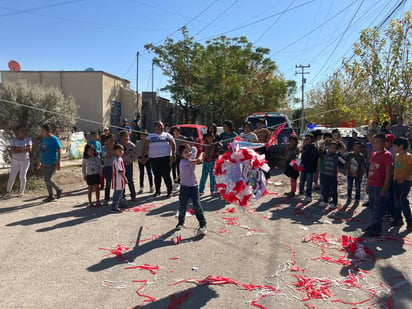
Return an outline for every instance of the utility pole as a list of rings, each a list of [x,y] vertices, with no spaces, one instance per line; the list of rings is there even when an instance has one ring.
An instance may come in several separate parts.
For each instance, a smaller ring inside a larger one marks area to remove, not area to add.
[[[300,74],[302,79],[301,84],[302,82],[301,91],[302,89],[301,107],[302,111],[301,112],[301,129],[300,134],[302,135],[304,132],[304,85],[306,82],[305,74],[309,74],[309,72],[305,72],[305,68],[310,68],[310,64],[308,65],[295,65],[296,68],[301,70],[300,72],[296,71],[295,70],[295,75],[296,75]]]

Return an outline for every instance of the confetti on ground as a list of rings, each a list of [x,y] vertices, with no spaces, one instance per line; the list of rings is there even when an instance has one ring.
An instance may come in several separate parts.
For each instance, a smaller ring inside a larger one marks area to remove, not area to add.
[[[121,257],[123,253],[131,249],[129,247],[125,247],[119,244],[115,247],[117,248],[112,249],[102,248],[98,248],[99,250],[103,250],[110,251],[110,254],[104,256],[107,256],[111,254],[118,256],[116,257]]]

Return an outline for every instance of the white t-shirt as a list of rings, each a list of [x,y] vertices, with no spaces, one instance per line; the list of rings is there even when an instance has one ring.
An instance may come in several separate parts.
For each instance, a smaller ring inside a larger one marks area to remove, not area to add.
[[[173,140],[173,136],[168,133],[164,132],[160,134],[152,133],[147,136],[147,140],[149,141],[149,147],[148,154],[149,158],[159,158],[169,156],[171,156],[171,147],[169,143],[169,141]]]
[[[27,137],[25,139],[21,140],[20,140],[15,137],[10,139],[10,147],[27,147],[32,145],[32,141],[31,138]],[[24,161],[29,159],[29,151],[25,151],[27,152],[12,153],[12,159],[15,160],[20,161]]]
[[[240,139],[247,142],[256,143],[258,142],[258,139],[256,134],[252,132],[248,132],[250,133],[242,133],[239,135]]]

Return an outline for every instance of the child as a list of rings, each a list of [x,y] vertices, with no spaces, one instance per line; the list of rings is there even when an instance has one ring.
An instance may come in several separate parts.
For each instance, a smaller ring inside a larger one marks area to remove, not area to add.
[[[304,141],[304,145],[302,151],[302,163],[304,167],[304,171],[302,171],[300,180],[299,189],[299,194],[302,195],[304,194],[305,184],[306,182],[306,195],[304,199],[304,203],[310,203],[312,200],[312,193],[313,173],[316,172],[317,167],[317,163],[319,155],[317,150],[313,143],[314,138],[312,134],[306,134]]]
[[[178,150],[179,157],[181,157],[180,166],[181,185],[179,197],[180,204],[179,211],[178,223],[175,230],[180,230],[184,228],[187,205],[189,198],[192,200],[195,213],[196,217],[199,222],[198,236],[203,236],[207,233],[206,220],[204,216],[202,207],[200,202],[200,198],[198,185],[197,180],[195,174],[195,164],[202,162],[198,159],[192,159],[192,149],[190,145],[186,144],[181,144]]]
[[[99,201],[100,199],[100,189],[99,191],[101,169],[102,170],[100,159],[96,150],[92,145],[88,144],[85,147],[82,164],[82,171],[84,179],[87,183],[88,187],[88,199],[89,203],[88,208],[96,207],[100,207],[101,205]],[[92,195],[94,189],[96,196],[96,204],[92,204]]]
[[[102,151],[102,147],[100,141],[98,139],[98,133],[96,131],[92,131],[91,134],[91,140],[86,144],[92,145],[95,149],[99,157],[101,155]]]
[[[199,187],[200,196],[204,195],[205,184],[207,179],[208,175],[210,175],[210,187],[211,195],[214,196],[216,195],[215,182],[215,177],[213,169],[214,169],[214,165],[219,155],[220,150],[218,144],[215,143],[215,135],[210,132],[205,134],[204,139],[203,153],[201,155],[203,154],[203,159],[202,174]]]
[[[110,132],[107,136],[107,138],[105,146],[104,145],[102,149],[103,169],[103,173],[106,181],[105,188],[105,197],[104,195],[105,204],[108,205],[110,198],[110,191],[112,179],[113,160],[114,160],[113,148],[115,144],[115,139],[114,137]]]
[[[270,130],[263,126],[266,126],[266,119],[264,118],[259,118],[256,123],[257,128],[254,131],[258,139],[258,142],[261,143],[266,143],[269,141],[271,133]]]
[[[370,237],[378,236],[381,234],[382,226],[382,222],[384,214],[385,206],[387,199],[388,190],[390,186],[390,182],[392,177],[393,165],[392,157],[389,151],[385,150],[384,146],[386,139],[385,134],[379,133],[381,134],[375,134],[373,140],[375,150],[370,159],[370,166],[368,178],[368,184],[369,206],[372,212],[372,224],[365,230],[365,236]]]
[[[121,213],[122,211],[119,206],[120,205],[120,201],[126,185],[128,181],[125,174],[125,168],[122,157],[124,152],[123,146],[119,144],[115,144],[113,148],[113,152],[114,156],[113,165],[112,184],[114,192],[113,196],[112,211],[115,212]]]
[[[347,198],[350,202],[352,198],[352,193],[353,183],[355,180],[355,201],[359,203],[360,197],[361,185],[362,179],[366,169],[366,164],[364,156],[361,152],[362,148],[362,144],[358,141],[355,141],[353,145],[353,151],[349,152],[346,158],[345,170],[347,175]]]
[[[319,129],[318,129],[313,132],[314,138],[314,144],[320,154],[320,150],[322,141],[322,131]],[[313,184],[313,189],[316,190],[320,190],[319,177],[319,167],[318,170],[314,173],[313,180],[314,186]],[[318,167],[319,165],[319,159],[318,161]]]
[[[228,151],[228,146],[230,145],[234,138],[235,138],[239,135],[234,131],[234,123],[230,120],[225,120],[227,121],[223,122],[223,131],[220,135],[220,139],[222,143],[223,147],[224,148],[222,148],[224,152]]]
[[[154,193],[153,180],[152,170],[151,166],[150,161],[146,161],[147,157],[145,158],[142,157],[143,149],[145,143],[147,138],[148,132],[147,130],[142,130],[140,136],[140,140],[137,141],[136,146],[138,157],[138,163],[140,174],[140,189],[138,193],[138,194],[142,194],[143,193],[144,185],[144,173],[145,175],[144,169],[146,166],[146,169],[149,181],[150,189],[150,193]]]
[[[136,192],[133,177],[133,163],[138,157],[136,145],[130,141],[130,134],[126,131],[121,131],[120,134],[120,138],[121,144],[124,148],[124,152],[123,159],[125,167],[125,174],[127,178],[128,182],[128,186],[130,193],[131,200],[134,201],[136,200]],[[124,198],[126,193],[123,193]]]
[[[243,124],[243,131],[239,136],[241,140],[252,143],[256,143],[258,142],[258,138],[256,134],[252,132],[252,123],[249,121],[248,121]]]
[[[407,152],[408,146],[408,139],[401,137],[394,139],[394,148],[396,152],[395,160],[394,175],[393,179],[395,202],[395,217],[394,224],[400,226],[403,224],[402,219],[402,212],[404,216],[407,224],[407,231],[412,231],[412,216],[408,198],[412,182],[412,155]]]
[[[338,147],[338,143],[335,141],[331,141],[329,145],[327,150],[323,154],[323,183],[323,200],[319,205],[323,207],[326,206],[330,197],[332,200],[329,206],[330,209],[336,209],[338,200],[337,185],[337,177],[339,154],[337,153]]]
[[[295,135],[291,135],[289,139],[289,144],[285,152],[284,156],[287,162],[286,161],[285,175],[289,177],[290,180],[291,190],[290,192],[285,193],[286,196],[291,197],[295,196],[295,194],[297,186],[297,179],[299,176],[299,172],[293,168],[290,164],[291,161],[296,159],[297,155],[299,154],[299,150],[297,146],[298,144],[298,137]]]

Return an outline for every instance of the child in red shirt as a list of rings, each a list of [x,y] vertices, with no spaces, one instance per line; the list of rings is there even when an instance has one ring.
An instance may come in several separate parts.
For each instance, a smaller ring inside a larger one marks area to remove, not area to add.
[[[364,236],[370,237],[379,236],[382,230],[382,222],[384,211],[393,171],[393,162],[391,153],[384,148],[386,139],[385,134],[375,134],[373,138],[373,145],[375,150],[369,160],[370,165],[367,185],[368,187],[369,203],[372,213],[372,225],[367,228]]]

